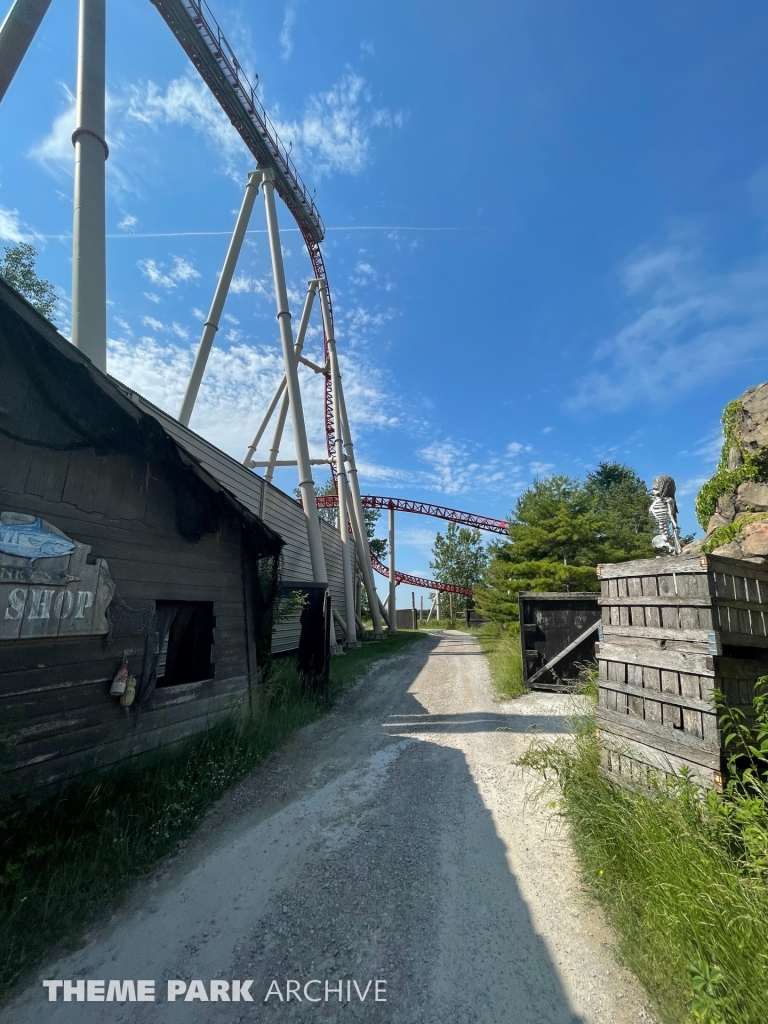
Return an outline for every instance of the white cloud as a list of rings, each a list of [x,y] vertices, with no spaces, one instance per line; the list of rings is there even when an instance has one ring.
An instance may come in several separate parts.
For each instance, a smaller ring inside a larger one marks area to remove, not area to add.
[[[0,240],[15,244],[32,241],[33,236],[25,230],[19,215],[18,210],[0,206]]]
[[[241,294],[254,293],[263,296],[269,295],[268,286],[268,279],[260,279],[243,274],[238,274],[233,279],[230,286],[230,291],[235,294]]]
[[[519,442],[512,442],[507,445],[507,450],[510,455],[515,456],[523,452],[527,452],[532,450],[530,445],[525,445]]]
[[[529,470],[533,475],[538,477],[547,475],[555,468],[554,464],[536,461],[534,461],[529,464]]]
[[[225,154],[233,155],[244,150],[239,136],[208,88],[202,80],[186,76],[171,81],[165,90],[152,81],[129,87],[126,104],[126,117],[155,129],[165,124],[177,124],[189,126],[206,137],[210,144]]]
[[[697,494],[700,489],[710,476],[698,476],[690,478],[677,485],[676,492],[678,497],[686,496],[690,494]]]
[[[136,226],[139,221],[134,215],[126,214],[118,224],[118,229],[128,230]]]
[[[628,323],[598,345],[594,353],[595,369],[579,380],[576,395],[566,404],[573,409],[594,409],[617,412],[636,402],[668,403],[685,393],[728,372],[727,367],[740,362],[763,361],[768,330],[768,256],[761,256],[726,270],[714,271],[706,269],[703,249],[692,237],[675,239],[657,251],[643,251],[630,260],[621,275],[629,308]]]
[[[296,3],[290,2],[286,7],[283,22],[279,36],[279,40],[282,49],[281,56],[283,60],[289,59],[293,51],[294,45],[292,36],[292,32],[296,19]]]
[[[188,340],[190,335],[189,330],[185,327],[174,321],[170,325],[166,325],[157,319],[150,316],[142,316],[141,323],[145,326],[156,332],[165,332],[170,333],[183,340]]]
[[[293,142],[293,156],[297,163],[311,165],[316,177],[335,172],[358,174],[368,162],[371,129],[398,127],[404,122],[401,114],[392,115],[387,109],[376,110],[371,105],[371,97],[363,77],[349,71],[327,91],[310,96],[302,119],[286,121],[274,117],[279,134],[285,143]]]
[[[367,261],[359,261],[355,266],[353,275],[349,278],[351,283],[358,286],[363,286],[372,282],[378,278],[378,273]]]
[[[147,299],[155,304],[160,304],[162,300],[156,293],[150,292],[144,292],[143,294]]]
[[[131,328],[129,324],[122,318],[116,315],[114,318],[115,323],[129,336],[133,333]]]
[[[76,102],[75,97],[66,85],[60,84],[67,105],[54,119],[50,132],[31,148],[28,155],[56,174],[65,174],[72,175],[74,170],[74,154],[71,137],[76,125]]]
[[[168,289],[176,288],[179,283],[183,283],[200,277],[199,273],[190,262],[181,257],[174,256],[172,268],[166,273],[163,264],[159,264],[153,259],[140,260],[137,265],[144,276],[148,278],[152,284]]]

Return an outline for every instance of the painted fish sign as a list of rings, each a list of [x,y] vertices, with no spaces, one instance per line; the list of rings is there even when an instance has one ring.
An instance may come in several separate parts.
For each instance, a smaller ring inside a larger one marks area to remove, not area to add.
[[[86,563],[90,547],[71,539],[50,523],[26,514],[3,511],[0,515],[0,640],[102,634],[107,633],[108,625],[105,613],[115,591],[106,561],[98,558],[94,564]]]

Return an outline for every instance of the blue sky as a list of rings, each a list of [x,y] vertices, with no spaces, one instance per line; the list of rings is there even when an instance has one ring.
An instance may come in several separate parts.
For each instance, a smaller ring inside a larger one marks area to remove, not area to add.
[[[693,499],[717,457],[720,411],[729,400],[768,377],[768,67],[764,61],[768,8],[756,2],[524,2],[363,4],[347,2],[268,4],[212,0],[212,8],[244,66],[259,73],[261,95],[316,199],[328,229],[324,251],[337,317],[337,334],[364,492],[416,497],[503,518],[536,473],[582,474],[602,459],[625,460],[647,480],[664,471],[676,477],[683,527],[694,531]],[[252,160],[149,0],[110,0],[108,16],[108,267],[110,371],[173,413],[178,405]],[[72,131],[77,19],[76,0],[56,0],[0,110],[0,237],[37,244],[40,271],[60,289],[61,327],[68,331],[72,205]],[[282,370],[260,201],[191,426],[241,459]],[[436,521],[399,515],[399,568],[427,575]],[[312,270],[284,209],[280,221],[295,312]],[[313,454],[324,454],[319,383],[307,373],[305,395]],[[320,355],[317,319],[306,352]],[[287,469],[275,481],[287,490],[296,485]]]

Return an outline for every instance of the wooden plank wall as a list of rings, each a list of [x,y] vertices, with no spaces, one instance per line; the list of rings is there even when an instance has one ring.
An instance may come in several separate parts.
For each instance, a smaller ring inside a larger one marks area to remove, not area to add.
[[[755,578],[768,575],[749,563],[697,557],[647,560],[600,567],[602,618],[601,640],[597,648],[599,667],[599,697],[598,718],[606,747],[613,750],[607,761],[613,771],[636,773],[639,765],[687,767],[708,786],[722,767],[722,736],[713,699],[714,689],[722,690],[729,704],[751,714],[755,680],[768,672],[768,661],[760,658],[766,605],[759,605],[768,592]],[[748,610],[740,606],[753,599]],[[727,634],[720,628],[727,623]]]
[[[223,522],[218,532],[192,544],[181,539],[175,527],[175,501],[173,491],[156,466],[125,456],[96,456],[93,451],[57,452],[26,446],[0,436],[0,502],[2,509],[42,516],[70,536],[91,546],[90,559],[105,558],[121,599],[130,606],[156,600],[212,600],[216,619],[214,680],[158,689],[141,710],[127,712],[107,691],[126,649],[132,674],[140,677],[144,651],[143,638],[118,639],[106,644],[104,637],[0,641],[0,703],[5,731],[14,737],[6,742],[2,778],[6,789],[54,784],[82,772],[200,732],[248,700],[249,672],[257,672],[248,659],[239,526]]]

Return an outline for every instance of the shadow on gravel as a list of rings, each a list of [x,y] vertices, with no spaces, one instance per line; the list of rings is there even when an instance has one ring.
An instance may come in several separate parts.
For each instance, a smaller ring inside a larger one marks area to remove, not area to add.
[[[185,879],[148,894],[147,907],[134,908],[102,948],[87,947],[66,964],[64,977],[157,978],[159,1003],[48,1004],[39,985],[18,1005],[0,1011],[3,1024],[67,1024],[76,1019],[87,1024],[220,1024],[304,1021],[404,1024],[586,1024],[574,1011],[508,862],[507,850],[482,799],[463,750],[437,742],[437,735],[487,732],[490,745],[495,731],[558,730],[557,719],[485,713],[430,715],[409,689],[418,678],[420,690],[439,686],[451,670],[444,660],[430,669],[429,658],[440,637],[415,646],[371,680],[339,712],[332,729],[293,740],[293,772],[324,779],[319,788],[309,782],[282,801],[272,794],[269,812],[234,838],[224,838]],[[164,978],[251,979],[253,1003],[164,1002]],[[347,983],[357,979],[362,989],[374,978],[386,979],[386,1002],[347,1000]],[[318,978],[310,994],[324,996],[319,1003],[286,999],[288,978],[303,985]],[[281,847],[277,880],[260,887],[276,843]],[[568,960],[592,970],[587,950],[566,950]],[[264,998],[275,981],[283,997]],[[267,790],[270,780],[257,774],[253,779]],[[471,671],[463,658],[455,671]]]

